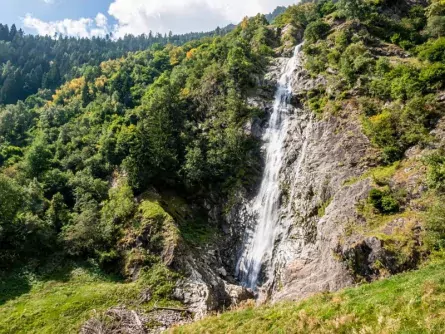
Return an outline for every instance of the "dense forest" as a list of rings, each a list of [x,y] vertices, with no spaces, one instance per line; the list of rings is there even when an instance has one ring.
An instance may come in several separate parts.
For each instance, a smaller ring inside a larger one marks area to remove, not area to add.
[[[14,103],[36,93],[40,89],[46,89],[53,90],[65,82],[81,75],[87,66],[98,66],[102,61],[120,58],[128,53],[147,49],[156,43],[162,46],[169,44],[178,45],[207,36],[222,35],[234,28],[230,25],[224,28],[218,28],[214,31],[203,33],[192,33],[179,35],[154,33],[150,32],[146,35],[134,36],[128,35],[115,41],[112,36],[108,35],[104,38],[96,37],[90,38],[79,38],[64,36],[43,36],[25,35],[21,29],[17,30],[15,24],[10,27],[0,24],[0,62],[2,66],[0,81],[0,104]]]
[[[135,263],[148,268],[158,268],[163,248],[173,239],[165,213],[152,203],[160,203],[179,221],[182,237],[187,238],[197,221],[206,228],[209,203],[223,202],[229,206],[237,191],[254,187],[262,173],[261,142],[246,130],[245,124],[254,118],[265,120],[265,112],[248,104],[271,60],[283,51],[283,45],[295,46],[304,35],[305,66],[312,77],[325,76],[333,89],[313,89],[301,101],[320,118],[335,115],[346,101],[354,100],[364,132],[377,152],[377,165],[387,168],[399,163],[412,146],[428,147],[435,141],[431,133],[444,113],[445,65],[445,3],[441,0],[407,2],[387,0],[320,0],[278,9],[273,13],[244,19],[238,26],[202,34],[130,36],[115,41],[112,37],[87,39],[26,35],[14,27],[0,26],[0,61],[3,65],[0,82],[0,270],[6,270],[56,254],[65,259],[93,261],[103,270],[128,278]],[[422,160],[428,171],[428,186],[432,191],[430,202],[422,209],[427,217],[425,254],[444,249],[445,241],[445,201],[445,160],[442,148]],[[369,193],[369,204],[379,217],[403,212],[407,200],[404,192],[383,180]],[[141,247],[137,238],[149,228],[149,241]],[[382,46],[393,48],[394,52],[388,55]]]

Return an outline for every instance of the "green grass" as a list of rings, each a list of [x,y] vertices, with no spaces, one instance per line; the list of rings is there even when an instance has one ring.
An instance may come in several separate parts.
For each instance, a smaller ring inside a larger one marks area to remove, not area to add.
[[[208,318],[193,324],[171,330],[172,333],[241,333],[245,334],[252,333],[445,333],[445,262],[441,261],[429,265],[417,271],[398,275],[391,278],[354,288],[350,288],[337,293],[327,293],[318,295],[301,302],[295,303],[291,302],[256,308],[250,306],[243,310],[230,312]]]
[[[94,315],[94,310],[99,312],[116,305],[125,304],[129,301],[136,300],[140,289],[136,283],[125,284],[94,273],[88,268],[79,267],[62,276],[44,277],[36,277],[32,274],[22,273],[16,273],[2,280],[2,299],[0,305],[0,333],[77,333],[82,323]]]
[[[360,176],[358,177],[352,178],[344,182],[344,186],[350,186],[358,182],[366,179],[371,177],[373,181],[376,185],[385,185],[389,182],[396,172],[400,165],[399,161],[392,164],[393,165],[375,167],[370,169]]]
[[[60,269],[50,270],[50,274],[35,274],[43,270],[36,270],[28,271],[24,270],[16,271],[6,276],[0,276],[0,333],[36,333],[41,334],[78,333],[81,326],[85,321],[112,307],[124,305],[130,308],[149,310],[156,303],[161,306],[178,304],[168,300],[169,293],[177,277],[161,265],[156,265],[151,269],[141,274],[141,278],[137,282],[126,283],[114,277],[103,274],[94,264],[77,265],[71,263],[67,265],[62,264]],[[143,288],[149,288],[153,295],[153,300],[148,303],[140,304],[139,300],[140,293]]]

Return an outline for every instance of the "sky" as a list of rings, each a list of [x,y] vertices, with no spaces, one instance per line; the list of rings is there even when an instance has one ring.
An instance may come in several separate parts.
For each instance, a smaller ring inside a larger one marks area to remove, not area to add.
[[[164,33],[171,31],[175,33],[182,33],[213,30],[218,26],[223,27],[230,23],[239,23],[245,15],[251,16],[260,13],[268,13],[278,6],[285,6],[295,3],[297,0],[0,0],[0,23],[11,25],[13,23],[30,33],[45,35],[61,34],[81,37],[104,36],[112,32],[115,37],[121,37],[127,34],[139,35],[150,31]]]

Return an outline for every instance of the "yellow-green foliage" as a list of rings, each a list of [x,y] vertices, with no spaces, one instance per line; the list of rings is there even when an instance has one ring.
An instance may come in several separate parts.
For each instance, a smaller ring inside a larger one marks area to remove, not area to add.
[[[183,327],[175,328],[171,333],[217,333],[231,334],[240,333],[244,334],[253,333],[383,333],[443,333],[445,329],[445,315],[443,311],[445,303],[445,263],[439,262],[428,266],[418,271],[395,276],[389,279],[353,288],[337,293],[327,293],[319,295],[298,303],[285,303],[255,308],[251,305],[243,310],[231,312],[207,318],[202,321]]]
[[[330,199],[324,202],[318,210],[318,217],[322,218],[325,214],[326,209],[330,204],[332,202],[332,198],[330,198]]]
[[[350,179],[345,182],[344,186],[349,186],[355,184],[356,182],[364,180],[371,177],[375,185],[379,186],[386,185],[394,175],[401,164],[398,162],[396,162],[391,165],[385,166],[380,166],[372,168],[367,171],[359,177]]]
[[[179,236],[179,231],[172,216],[165,211],[159,202],[159,201],[154,198],[150,199],[144,199],[141,203],[139,207],[139,211],[141,215],[142,221],[141,219],[142,225],[152,225],[158,228],[162,228],[164,238],[167,243],[172,242],[177,243]]]

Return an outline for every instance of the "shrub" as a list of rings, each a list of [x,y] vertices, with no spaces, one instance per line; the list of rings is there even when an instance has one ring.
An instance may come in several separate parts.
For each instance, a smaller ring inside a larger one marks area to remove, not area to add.
[[[445,35],[445,16],[434,16],[428,19],[427,30],[428,34],[434,37],[441,37]]]
[[[408,101],[404,107],[396,104],[386,108],[379,114],[368,118],[364,117],[364,130],[374,144],[381,148],[383,152],[383,157],[386,163],[391,163],[400,159],[407,148],[418,143],[425,144],[431,140],[430,131],[442,114],[441,110],[429,95],[424,97],[416,97]]]
[[[437,62],[444,61],[445,59],[445,37],[441,37],[433,41],[431,41],[422,45],[417,48],[418,53],[418,57],[423,60],[427,60],[431,62]]]
[[[328,54],[327,45],[324,41],[316,44],[306,44],[304,48],[306,56],[306,63],[305,65],[309,72],[313,74],[318,74],[325,71],[328,65],[327,52]]]
[[[430,91],[432,91],[443,88],[445,80],[445,65],[441,63],[434,63],[422,69],[418,78],[424,83],[424,87]]]
[[[394,198],[389,189],[383,190],[376,189],[372,189],[369,195],[369,199],[371,203],[380,213],[387,214],[395,213],[399,211],[400,205],[398,201]]]
[[[425,162],[428,167],[427,181],[429,187],[441,193],[445,193],[445,155],[443,151],[439,151],[432,154],[425,158]]]
[[[431,207],[427,214],[426,225],[427,238],[427,242],[430,246],[432,248],[436,250],[443,250],[445,247],[445,199],[441,198]]]
[[[351,44],[346,48],[340,59],[340,71],[344,76],[350,83],[354,83],[358,76],[362,74],[366,74],[371,68],[374,62],[374,60],[370,52],[362,42]]]
[[[370,7],[366,5],[364,1],[358,0],[340,0],[338,3],[338,7],[339,9],[347,18],[352,19],[354,18],[363,19],[366,14],[370,12]]]
[[[361,107],[361,111],[368,117],[373,116],[379,113],[380,109],[380,107],[377,100],[375,100],[365,97],[361,97],[360,96],[359,101]]]
[[[321,39],[323,39],[329,31],[330,30],[330,26],[324,22],[320,20],[316,20],[318,21],[312,22],[307,26],[307,27],[304,33],[304,38],[307,43],[314,43]]]

